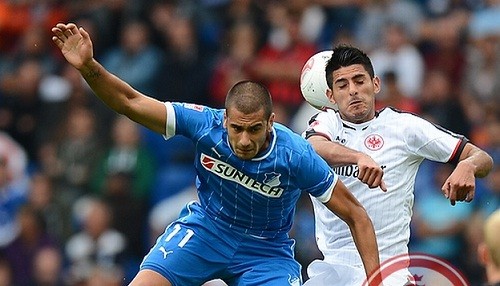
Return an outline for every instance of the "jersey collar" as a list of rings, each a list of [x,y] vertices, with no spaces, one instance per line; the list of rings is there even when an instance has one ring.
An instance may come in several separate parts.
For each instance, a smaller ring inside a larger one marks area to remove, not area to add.
[[[262,153],[262,155],[251,159],[251,161],[258,161],[263,160],[269,156],[274,149],[277,140],[276,131],[273,125],[270,133],[271,139],[271,141],[268,147],[262,152],[259,152],[260,155]]]

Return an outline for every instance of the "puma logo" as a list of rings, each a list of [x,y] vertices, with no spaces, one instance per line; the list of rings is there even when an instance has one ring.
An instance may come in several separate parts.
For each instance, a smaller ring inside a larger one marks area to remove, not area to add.
[[[167,251],[162,245],[159,249],[163,254],[163,258],[166,259],[168,254],[173,253],[173,251]]]

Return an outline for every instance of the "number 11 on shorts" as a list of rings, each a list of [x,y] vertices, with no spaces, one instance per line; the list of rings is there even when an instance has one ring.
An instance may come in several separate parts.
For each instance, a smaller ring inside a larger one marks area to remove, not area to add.
[[[187,228],[186,233],[182,239],[178,244],[178,245],[181,249],[189,240],[194,234],[194,231],[190,229],[188,229]],[[181,227],[179,224],[175,224],[174,227],[173,231],[165,238],[165,241],[169,241],[177,234],[178,234],[181,229]]]

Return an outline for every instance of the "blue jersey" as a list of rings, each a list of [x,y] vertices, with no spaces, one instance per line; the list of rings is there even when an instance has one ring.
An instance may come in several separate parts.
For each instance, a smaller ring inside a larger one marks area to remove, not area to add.
[[[166,102],[167,114],[166,139],[176,135],[186,136],[193,141],[196,149],[195,162],[198,194],[201,206],[213,221],[240,232],[260,237],[271,238],[285,235],[291,229],[296,203],[303,190],[324,202],[328,201],[338,178],[323,159],[317,155],[308,142],[281,124],[274,123],[271,141],[267,149],[251,160],[241,160],[233,153],[228,140],[227,132],[223,125],[224,110],[191,104],[171,103]]]

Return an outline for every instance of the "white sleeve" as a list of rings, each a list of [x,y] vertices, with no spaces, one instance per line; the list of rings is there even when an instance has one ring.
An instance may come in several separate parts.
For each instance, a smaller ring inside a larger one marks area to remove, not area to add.
[[[458,155],[467,141],[465,137],[452,132],[429,122],[419,117],[416,117],[411,120],[416,120],[415,124],[412,125],[412,132],[404,132],[408,135],[407,139],[407,143],[411,151],[418,155],[430,160],[446,163],[453,159],[453,156]]]
[[[175,129],[176,125],[175,111],[171,102],[165,102],[164,104],[166,108],[167,117],[166,122],[166,126],[165,135],[163,136],[166,140],[174,136],[175,135],[176,127]]]
[[[338,118],[333,110],[327,110],[329,111],[319,113],[313,116],[309,122],[309,125],[302,135],[306,139],[314,135],[322,136],[326,138],[331,141],[334,141],[334,135],[340,120],[337,120]]]

